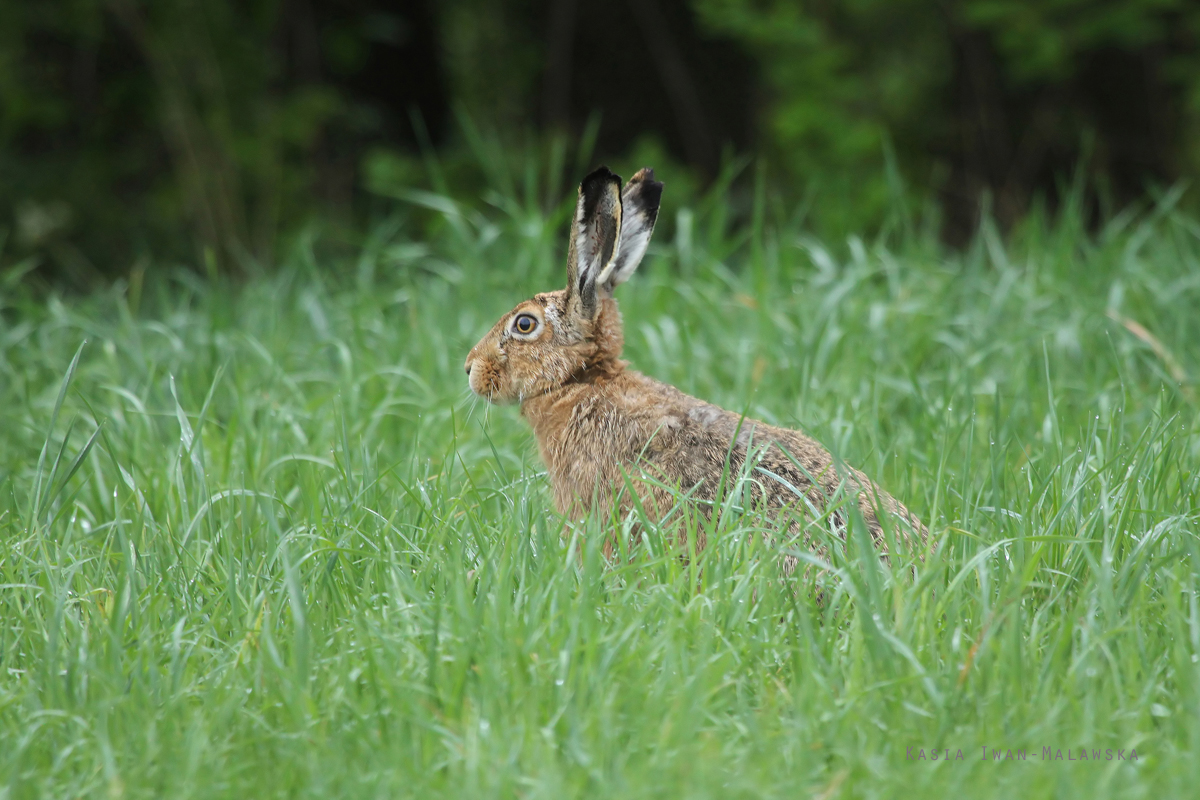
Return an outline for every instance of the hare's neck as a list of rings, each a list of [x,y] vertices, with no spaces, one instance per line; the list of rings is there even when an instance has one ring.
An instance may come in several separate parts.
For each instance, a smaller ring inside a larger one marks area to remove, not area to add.
[[[595,407],[599,398],[609,393],[608,383],[620,373],[605,375],[598,380],[586,380],[593,376],[590,368],[580,379],[572,380],[549,391],[527,399],[521,405],[521,413],[529,422],[538,441],[543,457],[548,466],[560,455],[570,458],[570,453],[563,452],[569,441],[579,435],[580,422],[589,415],[589,410]]]
[[[624,363],[619,361],[624,344],[622,317],[616,300],[610,297],[603,299],[592,328],[590,337],[598,357],[595,362],[605,361],[620,365],[617,370],[624,369]]]
[[[572,513],[579,499],[592,497],[597,487],[606,482],[620,457],[608,450],[614,446],[613,438],[621,438],[618,433],[625,427],[622,423],[621,385],[628,375],[618,372],[613,378],[591,382],[571,382],[524,402],[521,411],[531,425],[554,490],[556,504],[562,513]]]

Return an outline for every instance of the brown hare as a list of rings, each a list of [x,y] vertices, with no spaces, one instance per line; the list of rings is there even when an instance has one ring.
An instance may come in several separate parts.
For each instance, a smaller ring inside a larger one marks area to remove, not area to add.
[[[505,314],[468,354],[465,366],[472,392],[494,403],[518,403],[533,429],[552,484],[558,512],[575,518],[592,511],[608,515],[616,499],[622,512],[632,508],[625,476],[649,516],[659,519],[677,503],[677,489],[700,501],[713,501],[725,476],[753,475],[753,495],[776,513],[794,511],[789,527],[794,535],[801,535],[803,519],[827,512],[830,498],[853,496],[878,549],[887,554],[880,512],[891,515],[894,542],[925,543],[927,530],[909,511],[860,472],[835,461],[825,448],[800,432],[763,424],[684,394],[673,387],[629,369],[621,357],[623,345],[622,318],[612,291],[631,277],[648,248],[663,189],[649,168],[639,171],[622,190],[620,178],[601,166],[583,180],[571,231],[565,289],[536,295]],[[846,521],[840,509],[829,514],[837,533],[844,536]],[[700,539],[693,543],[698,552],[706,543]],[[797,563],[789,556],[788,572]]]

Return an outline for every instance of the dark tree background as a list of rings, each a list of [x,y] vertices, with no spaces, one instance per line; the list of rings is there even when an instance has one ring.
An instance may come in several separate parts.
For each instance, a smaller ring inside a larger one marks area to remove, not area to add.
[[[366,167],[382,153],[403,161],[430,147],[451,160],[463,146],[463,119],[513,141],[565,136],[575,142],[597,118],[595,161],[652,145],[703,183],[715,177],[730,154],[751,153],[765,160],[775,191],[810,204],[809,223],[826,234],[868,229],[880,222],[894,198],[896,171],[912,193],[938,200],[945,239],[961,243],[973,232],[986,202],[1003,226],[1015,222],[1040,200],[1053,206],[1071,176],[1084,176],[1097,217],[1200,172],[1200,4],[1174,0],[861,0],[854,3],[772,0],[169,0],[0,0],[0,230],[5,254],[35,255],[46,270],[70,279],[125,272],[138,257],[194,259],[197,244],[223,264],[270,263],[281,234],[315,216],[360,224],[371,206]]]

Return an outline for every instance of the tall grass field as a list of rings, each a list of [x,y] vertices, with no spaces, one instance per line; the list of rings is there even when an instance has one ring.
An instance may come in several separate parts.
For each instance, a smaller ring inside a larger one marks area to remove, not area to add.
[[[320,236],[300,237],[275,268],[235,284],[162,264],[87,297],[33,292],[22,277],[28,265],[0,253],[0,798],[85,797],[557,798],[1192,797],[1200,787],[1200,221],[1174,210],[1173,197],[1086,230],[1074,208],[1003,238],[987,224],[965,252],[948,252],[901,220],[878,238],[820,242],[760,194],[736,224],[720,192],[684,204],[667,191],[657,239],[636,277],[618,290],[632,366],[692,394],[773,424],[802,429],[869,474],[929,524],[933,547],[882,562],[854,536],[827,554],[820,602],[783,573],[772,520],[728,502],[698,521],[711,527],[707,551],[684,558],[655,524],[557,516],[531,434],[515,407],[490,407],[467,392],[464,354],[518,300],[562,285],[569,198],[546,214],[533,178],[497,172],[484,195],[409,192],[363,242],[335,247]],[[602,543],[614,533],[626,543],[607,561]]]

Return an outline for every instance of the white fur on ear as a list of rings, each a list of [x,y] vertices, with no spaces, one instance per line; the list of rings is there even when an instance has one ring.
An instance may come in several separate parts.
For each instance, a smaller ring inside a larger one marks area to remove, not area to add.
[[[663,184],[654,180],[653,169],[645,168],[634,175],[621,193],[622,214],[618,248],[615,256],[603,269],[597,279],[597,284],[601,291],[610,294],[614,288],[630,278],[644,256],[653,232],[661,199]]]
[[[622,203],[620,178],[604,167],[600,167],[585,177],[580,186],[568,266],[568,294],[572,305],[589,318],[594,314],[597,306],[598,278],[609,271],[619,252],[622,232]]]

